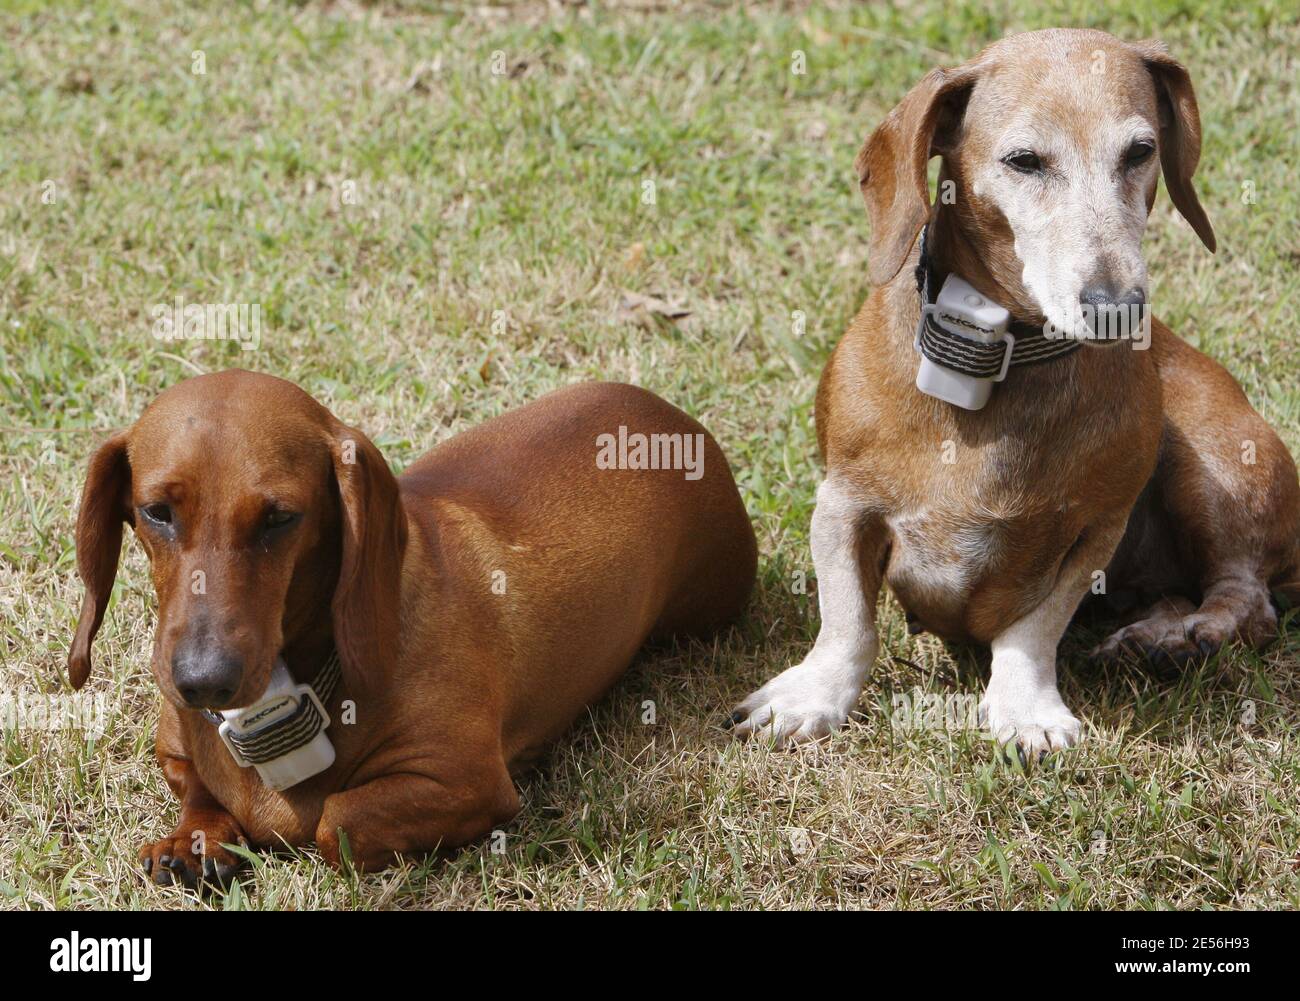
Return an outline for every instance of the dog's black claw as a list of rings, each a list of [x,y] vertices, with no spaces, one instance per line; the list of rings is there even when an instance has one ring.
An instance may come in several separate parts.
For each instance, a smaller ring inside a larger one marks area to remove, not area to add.
[[[216,868],[216,878],[222,888],[226,888],[230,886],[243,867],[241,863],[235,863],[233,864],[218,864]]]
[[[1017,742],[1016,747],[1017,756],[1022,769],[1027,771],[1029,766],[1028,759],[1024,747]]]
[[[724,729],[731,729],[746,718],[746,714],[738,710],[730,713],[724,725]]]
[[[229,888],[235,877],[243,867],[243,862],[229,863],[223,863],[211,858],[205,858],[203,865],[203,890],[208,891],[223,891]]]
[[[1165,648],[1159,646],[1144,644],[1141,649],[1141,655],[1159,676],[1167,676],[1177,673],[1185,666],[1189,651],[1183,650],[1172,653]]]
[[[1198,640],[1197,646],[1203,656],[1208,659],[1215,653],[1219,646],[1212,641],[1207,639]]]
[[[178,878],[181,884],[189,889],[196,889],[198,882],[196,875],[188,866],[183,859],[177,857],[170,859],[168,866],[174,877]]]
[[[174,880],[171,870],[167,868],[161,867],[153,874],[152,879],[155,885],[162,887],[168,887],[174,885]]]
[[[153,860],[151,857],[147,857],[142,860],[142,867],[145,874],[147,877],[151,874],[153,866]]]

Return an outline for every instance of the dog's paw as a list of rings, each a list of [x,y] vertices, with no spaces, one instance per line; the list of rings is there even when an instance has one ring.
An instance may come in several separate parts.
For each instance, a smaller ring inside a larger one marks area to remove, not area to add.
[[[990,689],[979,707],[979,716],[993,738],[1003,748],[1014,746],[1022,764],[1027,766],[1031,760],[1039,760],[1051,751],[1058,751],[1075,745],[1081,740],[1081,722],[1066,708],[1055,689],[1028,697],[1009,696]]]
[[[222,847],[222,843],[247,845],[247,841],[243,833],[229,816],[215,813],[193,818],[183,818],[176,831],[161,840],[145,845],[138,855],[145,876],[158,886],[180,885],[199,892],[229,886],[235,877],[247,865],[246,860]]]
[[[779,748],[823,739],[843,724],[860,692],[860,685],[848,679],[853,672],[810,659],[788,669],[743,700],[732,712],[730,719],[734,735],[741,740],[754,738],[769,741]]]
[[[1178,669],[1199,656],[1207,656],[1220,646],[1222,637],[1194,636],[1187,626],[1188,618],[1196,607],[1184,597],[1169,597],[1151,606],[1134,621],[1117,630],[1091,651],[1092,659],[1105,663],[1114,662],[1126,656],[1145,659],[1160,669]]]
[[[1229,642],[1239,640],[1257,648],[1265,647],[1276,637],[1277,619],[1263,586],[1231,593],[1232,601],[1219,601],[1211,611],[1205,605],[1199,610],[1187,599],[1179,597],[1166,598],[1147,609],[1140,619],[1116,631],[1093,650],[1091,656],[1100,662],[1112,662],[1126,655],[1143,658],[1161,670],[1172,671],[1209,657]]]

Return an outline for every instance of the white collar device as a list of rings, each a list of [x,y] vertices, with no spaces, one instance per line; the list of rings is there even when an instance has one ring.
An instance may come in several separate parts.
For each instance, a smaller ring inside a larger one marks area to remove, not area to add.
[[[295,683],[283,659],[277,658],[268,687],[260,699],[251,706],[215,712],[203,710],[205,717],[218,726],[218,735],[240,767],[254,767],[268,789],[278,791],[291,787],[327,769],[335,761],[335,750],[325,731],[331,721],[324,705],[332,699],[341,677],[339,655],[335,649],[310,685]]]

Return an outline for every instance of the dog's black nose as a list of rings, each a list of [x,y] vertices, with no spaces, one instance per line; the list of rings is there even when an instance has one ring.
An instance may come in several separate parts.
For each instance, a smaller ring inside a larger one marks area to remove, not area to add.
[[[1090,306],[1095,309],[1119,307],[1131,308],[1144,306],[1146,302],[1144,289],[1134,288],[1129,290],[1121,295],[1117,295],[1111,289],[1104,286],[1092,286],[1082,290],[1079,297],[1081,305]]]
[[[191,707],[217,709],[226,707],[238,689],[242,678],[242,660],[219,647],[204,644],[182,648],[174,654],[172,662],[172,676],[174,684],[184,701]]]
[[[1080,294],[1080,303],[1084,310],[1085,320],[1091,329],[1091,337],[1099,342],[1108,342],[1137,338],[1145,328],[1146,314],[1146,301],[1144,289],[1134,288],[1122,294],[1116,294],[1104,285],[1086,287]]]

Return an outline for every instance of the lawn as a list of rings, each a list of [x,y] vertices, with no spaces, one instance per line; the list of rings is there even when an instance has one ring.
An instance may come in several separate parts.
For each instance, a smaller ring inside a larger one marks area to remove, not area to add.
[[[71,528],[89,453],[109,429],[129,424],[160,390],[192,374],[240,365],[293,379],[375,440],[398,471],[438,441],[562,385],[596,377],[640,383],[701,419],[727,451],[760,540],[760,583],[746,622],[717,640],[644,653],[621,686],[574,728],[522,790],[524,806],[504,840],[360,878],[328,869],[312,850],[263,860],[241,885],[204,903],[138,878],[136,847],[169,832],[178,812],[151,752],[160,697],[148,669],[154,599],[140,546],[129,539],[88,688],[108,714],[102,735],[7,728],[0,736],[0,906],[12,908],[1243,908],[1300,906],[1299,622],[1263,654],[1234,649],[1171,678],[1139,664],[1095,668],[1082,655],[1093,637],[1076,635],[1063,646],[1062,694],[1085,723],[1086,744],[1027,774],[998,758],[978,731],[892,725],[900,697],[979,697],[988,655],[909,635],[894,600],[882,598],[882,654],[852,724],[826,744],[791,754],[732,742],[721,726],[728,706],[805,652],[818,628],[807,529],[819,476],[811,405],[822,365],[866,293],[867,222],[851,165],[863,137],[931,66],[960,62],[1005,33],[1052,25],[1101,27],[1127,38],[1163,37],[1197,82],[1206,143],[1197,184],[1221,247],[1210,257],[1161,192],[1145,242],[1160,317],[1231,370],[1293,451],[1300,454],[1296,144],[1300,18],[1293,3],[996,3],[991,13],[934,2],[727,7],[665,3],[584,5],[53,3],[6,0],[0,28],[0,525],[0,693],[72,697],[62,672],[80,598]],[[185,301],[260,303],[259,345],[155,339],[153,305]]]

